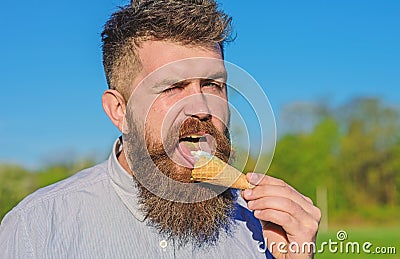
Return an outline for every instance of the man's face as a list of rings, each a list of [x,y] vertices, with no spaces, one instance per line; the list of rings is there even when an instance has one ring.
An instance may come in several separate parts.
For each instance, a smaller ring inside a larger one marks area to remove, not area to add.
[[[219,47],[214,48],[190,47],[168,42],[154,41],[148,41],[143,43],[138,52],[143,68],[135,80],[134,84],[133,93],[128,104],[134,106],[134,122],[140,131],[145,133],[147,143],[162,143],[170,158],[178,165],[189,168],[193,167],[194,160],[190,151],[201,150],[211,153],[215,152],[217,142],[214,137],[204,130],[195,130],[178,133],[185,120],[192,119],[211,124],[221,133],[226,131],[229,118],[226,87],[226,72]]]
[[[194,161],[191,151],[202,150],[215,155],[227,162],[231,148],[227,129],[229,115],[225,82],[227,78],[220,51],[194,47],[190,47],[164,42],[145,42],[139,50],[143,69],[135,82],[135,87],[128,102],[123,132],[124,152],[140,191],[139,202],[150,223],[154,225],[161,233],[174,238],[182,244],[191,241],[199,245],[214,243],[222,231],[229,231],[232,220],[235,196],[230,190],[194,183],[190,179]]]

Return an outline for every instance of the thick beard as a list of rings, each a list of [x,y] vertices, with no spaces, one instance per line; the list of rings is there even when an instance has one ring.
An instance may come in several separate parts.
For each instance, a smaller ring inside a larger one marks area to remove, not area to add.
[[[148,136],[144,137],[135,126],[124,137],[124,147],[128,162],[134,174],[133,178],[139,188],[139,201],[140,207],[148,220],[148,224],[156,228],[162,235],[175,241],[180,246],[190,243],[197,247],[202,247],[215,244],[222,234],[229,234],[232,228],[234,215],[234,202],[237,197],[231,189],[223,190],[219,187],[205,184],[190,184],[189,188],[183,188],[175,183],[190,183],[191,169],[179,165],[170,159],[161,142],[153,140]],[[181,135],[197,132],[204,131],[213,136],[217,142],[216,156],[225,161],[229,161],[230,147],[229,133],[225,130],[224,134],[217,130],[210,121],[202,122],[196,119],[189,119],[180,126],[170,130],[171,135],[178,130]],[[188,202],[182,202],[176,201],[175,197],[188,197]],[[166,142],[165,147],[168,151],[174,145]],[[127,119],[131,127],[135,124]],[[167,177],[160,177],[160,171]],[[172,136],[166,139],[173,140]]]

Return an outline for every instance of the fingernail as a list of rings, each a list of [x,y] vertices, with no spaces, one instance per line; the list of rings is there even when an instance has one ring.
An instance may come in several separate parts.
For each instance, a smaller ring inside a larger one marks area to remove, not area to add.
[[[263,175],[261,174],[255,173],[251,173],[250,176],[250,183],[254,184],[258,184],[261,180],[263,177]]]
[[[248,208],[251,209],[254,203],[254,201],[249,201],[248,204]]]
[[[247,197],[251,196],[252,192],[252,190],[250,189],[246,189],[244,192],[245,197]]]

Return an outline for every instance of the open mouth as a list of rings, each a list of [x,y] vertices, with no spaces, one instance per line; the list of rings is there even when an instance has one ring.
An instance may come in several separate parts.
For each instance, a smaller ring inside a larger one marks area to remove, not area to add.
[[[215,140],[211,135],[204,132],[189,134],[182,136],[179,140],[178,148],[179,152],[186,162],[187,167],[193,168],[196,161],[191,152],[194,151],[203,151],[208,153],[213,154],[215,150]]]

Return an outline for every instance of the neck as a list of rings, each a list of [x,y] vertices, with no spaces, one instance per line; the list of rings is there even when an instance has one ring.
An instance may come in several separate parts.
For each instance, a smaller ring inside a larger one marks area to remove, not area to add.
[[[131,169],[129,167],[125,154],[124,150],[122,149],[120,153],[120,154],[117,159],[118,159],[118,161],[123,168],[131,175],[133,175],[133,173]]]

